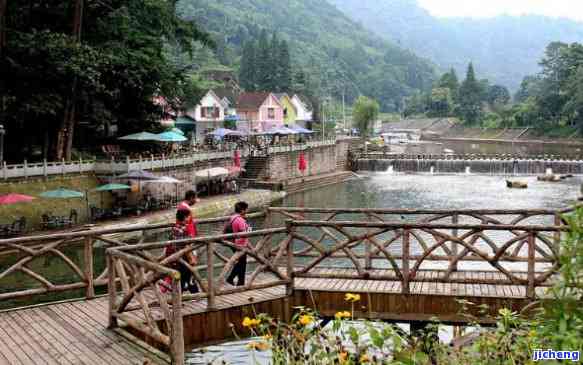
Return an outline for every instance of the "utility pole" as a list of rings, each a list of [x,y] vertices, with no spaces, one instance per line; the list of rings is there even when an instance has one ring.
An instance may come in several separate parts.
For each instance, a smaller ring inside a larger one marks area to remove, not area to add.
[[[347,125],[345,109],[345,90],[343,87],[342,92],[342,104],[343,122],[343,127],[346,131],[347,128]]]

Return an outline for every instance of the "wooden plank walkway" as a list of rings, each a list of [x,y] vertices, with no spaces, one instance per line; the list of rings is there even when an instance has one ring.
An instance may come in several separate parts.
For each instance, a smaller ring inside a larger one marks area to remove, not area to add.
[[[255,312],[266,312],[276,317],[288,318],[292,306],[300,305],[317,307],[324,315],[332,315],[346,304],[343,300],[344,293],[351,292],[364,294],[362,305],[369,309],[356,315],[371,318],[417,320],[427,317],[432,311],[446,320],[454,318],[446,315],[455,311],[451,300],[477,297],[492,303],[519,308],[526,303],[524,286],[511,285],[443,283],[423,281],[411,283],[411,293],[405,296],[401,295],[401,285],[400,281],[348,279],[295,278],[295,296],[286,298],[284,285],[216,296],[216,310],[208,311],[206,299],[184,301],[182,310],[185,326],[185,337],[187,346],[199,346],[203,343],[215,342],[229,337],[234,327],[239,327],[243,316],[253,316]],[[108,317],[108,297],[101,297],[93,300],[66,302],[0,312],[0,364],[142,364],[146,358],[155,364],[167,364],[168,358],[162,358],[118,333],[107,329]],[[456,273],[451,277],[483,279],[504,279],[500,273],[484,271],[465,271]],[[313,273],[353,275],[357,272],[353,269],[327,268],[318,268]],[[419,271],[418,278],[437,278],[440,272],[436,270]],[[154,319],[162,321],[163,317],[158,307],[151,308]],[[133,310],[132,314],[136,319],[144,320],[142,310]],[[374,270],[374,275],[389,275],[392,270]],[[265,275],[257,278],[257,284],[271,279]],[[544,288],[537,288],[537,296],[543,296]],[[423,313],[418,319],[415,313]]]

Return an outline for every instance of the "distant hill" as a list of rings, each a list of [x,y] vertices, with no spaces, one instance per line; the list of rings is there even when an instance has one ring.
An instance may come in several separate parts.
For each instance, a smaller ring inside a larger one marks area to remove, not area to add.
[[[486,78],[516,90],[524,76],[539,72],[538,62],[542,56],[545,48],[551,41],[560,41],[568,43],[583,41],[583,24],[575,21],[539,16],[502,16],[486,19],[452,18],[437,18],[418,5],[416,0],[328,0],[335,6],[370,30],[434,62],[444,70],[454,66],[462,78],[469,61],[473,61],[480,78]]]
[[[385,111],[393,111],[401,107],[402,98],[417,90],[430,88],[436,74],[436,67],[427,61],[362,27],[326,1],[316,0],[181,0],[178,4],[178,10],[182,17],[195,19],[205,30],[210,31],[218,42],[219,48],[217,55],[223,64],[229,64],[237,69],[242,46],[245,41],[258,38],[262,29],[277,31],[278,37],[289,42],[293,64],[300,65],[308,73],[310,80],[320,95],[331,95],[340,97],[344,88],[349,102],[361,93],[377,98]]]

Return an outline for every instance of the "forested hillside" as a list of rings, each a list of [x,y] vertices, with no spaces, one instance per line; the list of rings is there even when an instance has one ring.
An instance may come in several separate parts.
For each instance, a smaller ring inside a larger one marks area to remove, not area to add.
[[[181,0],[178,4],[178,13],[186,19],[193,19],[213,35],[218,47],[214,59],[205,59],[208,63],[217,62],[231,66],[238,71],[243,45],[249,41],[258,41],[263,30],[269,33],[276,32],[278,38],[289,45],[293,74],[303,71],[311,90],[319,96],[331,96],[339,98],[344,90],[349,102],[361,93],[378,99],[384,111],[401,110],[403,97],[417,90],[430,88],[435,76],[434,67],[428,62],[367,31],[325,1],[315,0]]]
[[[416,0],[328,0],[334,5],[368,29],[438,64],[444,71],[453,66],[460,74],[465,72],[467,65],[471,60],[479,71],[478,78],[487,78],[496,83],[501,84],[513,90],[517,89],[524,76],[540,72],[538,62],[544,54],[545,47],[554,40],[568,43],[583,41],[583,24],[571,20],[551,18],[539,16],[523,16],[519,17],[503,16],[485,19],[449,18],[436,18],[418,5]]]

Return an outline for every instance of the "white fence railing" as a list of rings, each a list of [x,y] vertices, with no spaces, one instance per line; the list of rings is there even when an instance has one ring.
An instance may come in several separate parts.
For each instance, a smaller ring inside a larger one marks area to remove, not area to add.
[[[30,164],[25,161],[21,164],[8,165],[5,163],[0,166],[0,179],[4,180],[37,177],[43,177],[74,174],[94,173],[101,174],[122,174],[134,170],[156,170],[180,167],[192,165],[197,162],[232,158],[234,151],[219,151],[215,152],[195,152],[190,154],[175,156],[153,156],[146,158],[130,159],[129,157],[124,160],[88,160],[48,162]],[[318,147],[335,145],[336,140],[330,139],[321,141],[313,141],[298,145],[280,146],[269,147],[268,152],[270,154],[304,150]],[[251,151],[245,148],[240,150],[241,157],[248,157]]]

